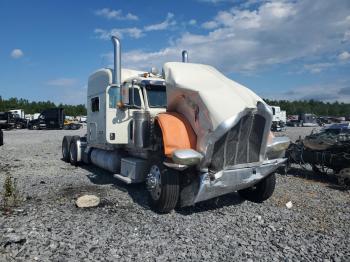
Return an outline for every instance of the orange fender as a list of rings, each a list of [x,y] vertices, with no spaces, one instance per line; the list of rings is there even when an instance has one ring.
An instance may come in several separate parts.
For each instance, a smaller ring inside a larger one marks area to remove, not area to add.
[[[178,149],[192,149],[196,150],[197,138],[190,124],[184,116],[178,113],[172,112],[168,112],[164,113],[161,113],[156,116],[156,120],[160,126],[163,136],[164,152],[166,156],[171,157],[173,152]]]

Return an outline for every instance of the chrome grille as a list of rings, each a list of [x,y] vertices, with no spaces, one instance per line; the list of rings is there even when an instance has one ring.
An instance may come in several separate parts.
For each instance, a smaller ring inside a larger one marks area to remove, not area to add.
[[[240,164],[259,162],[260,160],[260,153],[263,140],[266,120],[262,115],[250,113],[241,118],[238,123],[219,139],[214,145],[213,153],[210,168],[213,171],[218,171],[230,166],[234,166]]]

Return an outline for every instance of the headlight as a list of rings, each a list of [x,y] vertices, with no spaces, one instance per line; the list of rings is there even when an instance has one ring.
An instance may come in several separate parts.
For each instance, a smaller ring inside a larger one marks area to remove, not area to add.
[[[287,137],[273,137],[271,143],[267,145],[267,152],[266,152],[268,159],[273,159],[277,158],[284,157],[285,150],[287,149],[290,143],[290,139]]]
[[[203,157],[204,156],[200,153],[192,149],[178,149],[173,152],[172,158],[174,163],[184,165],[190,166],[195,165],[199,163]]]

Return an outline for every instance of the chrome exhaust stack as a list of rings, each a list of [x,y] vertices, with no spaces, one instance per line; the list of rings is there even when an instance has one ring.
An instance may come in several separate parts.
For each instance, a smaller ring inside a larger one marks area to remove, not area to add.
[[[183,50],[182,53],[182,62],[184,63],[188,63],[188,52],[185,50]]]
[[[120,41],[116,36],[112,36],[111,40],[112,40],[114,47],[114,65],[112,83],[113,85],[116,89],[114,95],[113,104],[118,105],[118,106],[122,104],[121,84],[121,45]]]
[[[118,87],[120,87],[121,83],[121,46],[120,41],[117,37],[113,36],[112,35],[112,40],[114,47],[114,69],[113,80],[113,84],[117,86]]]

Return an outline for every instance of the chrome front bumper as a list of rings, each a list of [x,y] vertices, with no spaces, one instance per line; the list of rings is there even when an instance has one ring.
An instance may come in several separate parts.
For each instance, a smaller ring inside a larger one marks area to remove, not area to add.
[[[195,197],[194,202],[195,203],[210,199],[216,197],[229,193],[250,187],[259,182],[259,181],[273,172],[281,165],[287,160],[284,158],[278,158],[280,159],[267,160],[263,162],[260,166],[251,167],[235,169],[222,170],[212,175],[205,173],[200,176],[199,190]]]

